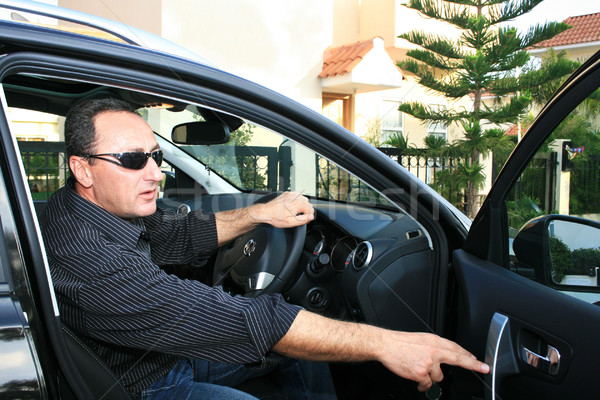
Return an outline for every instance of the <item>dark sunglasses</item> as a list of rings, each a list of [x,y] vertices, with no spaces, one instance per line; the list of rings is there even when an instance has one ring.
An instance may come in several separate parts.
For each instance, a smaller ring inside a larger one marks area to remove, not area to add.
[[[161,166],[163,159],[163,150],[156,150],[152,152],[144,152],[138,151],[134,152],[108,153],[89,155],[84,156],[87,159],[94,158],[110,162],[128,169],[139,170],[145,167],[147,162],[150,157],[155,161],[158,167]],[[118,162],[111,159],[104,158],[103,156],[111,156],[116,158]]]

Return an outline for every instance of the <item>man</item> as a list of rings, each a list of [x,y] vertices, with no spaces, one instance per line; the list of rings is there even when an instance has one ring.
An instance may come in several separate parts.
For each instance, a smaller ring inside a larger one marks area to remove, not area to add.
[[[163,177],[159,167],[162,155],[151,128],[127,103],[112,99],[82,101],[70,111],[65,122],[65,140],[72,179],[49,200],[41,224],[63,322],[79,333],[115,372],[130,391],[149,399],[189,392],[211,398],[248,398],[242,393],[208,383],[234,384],[251,372],[241,364],[252,364],[266,368],[280,362],[282,357],[315,361],[379,361],[394,373],[417,382],[421,391],[444,378],[439,364],[446,363],[485,373],[489,368],[455,343],[430,334],[396,332],[365,325],[332,320],[285,303],[278,294],[260,296],[254,299],[228,295],[219,288],[212,288],[195,281],[183,280],[162,271],[157,265],[181,264],[207,257],[220,245],[250,230],[259,223],[268,223],[281,229],[308,223],[314,218],[313,208],[306,198],[296,193],[285,193],[267,204],[256,204],[246,208],[213,214],[193,212],[184,217],[156,208],[157,185]],[[291,361],[284,361],[283,369],[301,370],[302,379],[288,379],[290,398],[327,398],[333,395],[331,384],[319,364],[300,363],[290,367]]]

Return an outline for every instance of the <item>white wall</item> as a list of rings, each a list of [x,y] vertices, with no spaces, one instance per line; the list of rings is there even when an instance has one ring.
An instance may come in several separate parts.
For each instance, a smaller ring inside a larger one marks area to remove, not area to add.
[[[331,44],[332,28],[333,0],[230,0],[224,1],[202,0],[59,0],[59,5],[122,22],[149,31],[190,49],[220,68],[268,87],[294,99],[317,111],[321,111],[321,90],[318,75],[322,68],[322,56],[324,49]]]
[[[181,0],[176,2],[163,1],[162,6],[163,23],[162,36],[189,48],[223,69],[266,86],[294,99],[318,111],[321,109],[321,90],[318,75],[321,70],[323,50],[330,44],[332,0],[243,0],[213,1]]]

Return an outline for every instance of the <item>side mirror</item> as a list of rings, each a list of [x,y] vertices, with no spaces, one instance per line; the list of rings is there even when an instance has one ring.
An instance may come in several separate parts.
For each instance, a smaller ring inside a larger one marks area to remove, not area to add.
[[[513,248],[517,261],[534,269],[536,280],[549,286],[574,286],[600,289],[600,223],[582,218],[563,215],[548,215],[533,219],[523,226],[513,241]]]
[[[173,128],[171,137],[173,142],[178,144],[193,145],[205,145],[222,144],[228,142],[230,138],[230,128],[221,122],[205,121],[195,121],[177,125]]]

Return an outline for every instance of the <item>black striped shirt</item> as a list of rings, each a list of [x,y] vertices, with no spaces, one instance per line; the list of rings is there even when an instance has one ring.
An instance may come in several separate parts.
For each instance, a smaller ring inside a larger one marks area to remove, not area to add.
[[[168,372],[180,357],[190,357],[224,362],[269,364],[274,361],[269,357],[269,350],[288,330],[300,308],[284,302],[280,295],[265,295],[252,299],[239,296],[232,297],[218,288],[209,287],[197,281],[180,279],[161,270],[158,265],[185,264],[206,258],[217,249],[217,236],[214,214],[193,212],[184,217],[160,208],[155,214],[129,222],[121,219],[81,197],[72,189],[65,187],[56,192],[49,201],[40,221],[53,282],[63,323],[77,331],[122,380],[123,385],[133,393],[137,393]]]

